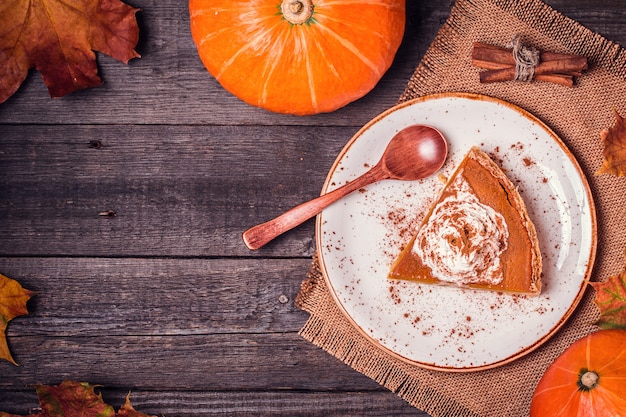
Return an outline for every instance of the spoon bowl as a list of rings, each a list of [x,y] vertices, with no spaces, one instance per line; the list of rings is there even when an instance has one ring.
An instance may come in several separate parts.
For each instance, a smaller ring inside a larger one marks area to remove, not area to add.
[[[245,231],[242,237],[247,247],[252,250],[258,249],[281,234],[299,225],[320,212],[326,207],[354,191],[378,181],[386,179],[407,180],[418,180],[432,175],[442,167],[448,155],[447,143],[444,137],[437,129],[427,125],[415,124],[401,130],[391,139],[378,163],[361,176],[332,191],[314,199],[299,205],[271,220],[253,227]]]
[[[400,180],[417,180],[431,176],[443,166],[447,156],[447,143],[441,133],[434,128],[426,125],[412,125],[399,131],[390,141],[381,159],[382,168],[389,174],[389,178]]]

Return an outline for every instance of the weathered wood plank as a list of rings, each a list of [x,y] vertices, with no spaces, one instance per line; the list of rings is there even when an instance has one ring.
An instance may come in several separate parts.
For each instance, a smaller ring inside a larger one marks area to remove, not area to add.
[[[167,399],[168,394],[185,399],[184,404],[204,414],[207,406],[224,413],[238,413],[240,393],[212,392],[218,390],[286,390],[287,400],[281,394],[275,399],[277,407],[292,415],[293,407],[308,401],[300,399],[289,400],[293,390],[351,391],[377,391],[380,387],[301,338],[295,333],[307,316],[293,307],[292,303],[302,278],[291,276],[290,270],[301,272],[309,266],[310,260],[250,260],[154,259],[0,258],[0,272],[19,278],[25,286],[38,292],[31,305],[32,315],[17,318],[10,323],[8,334],[10,345],[19,367],[4,364],[3,377],[0,381],[0,411],[29,406],[11,399],[14,391],[33,383],[55,384],[64,379],[82,380],[122,389],[150,391],[159,398],[152,404],[171,406],[166,415],[188,414],[188,407],[179,412]],[[361,394],[349,394],[343,404],[327,403],[339,410],[360,412],[362,405]],[[204,391],[196,400],[176,390]],[[420,415],[417,411],[399,402],[399,412]],[[325,415],[327,408],[314,407],[311,415]],[[203,403],[208,396],[212,399],[209,405]],[[274,415],[274,409],[267,409],[268,415]]]
[[[155,391],[198,390],[210,392],[216,390],[377,390],[377,385],[298,336],[297,331],[307,316],[293,306],[293,301],[310,263],[308,259],[266,260],[138,259],[44,258],[0,258],[0,272],[20,279],[24,286],[38,292],[29,305],[32,314],[11,321],[7,334],[14,358],[21,364],[18,368],[4,363],[0,395],[35,382],[52,384],[64,379],[83,380],[114,387]]]
[[[33,336],[65,337],[80,336],[108,337],[113,336],[201,335],[224,334],[297,333],[309,316],[294,306],[294,301],[311,263],[310,259],[198,259],[84,258],[13,258],[1,257],[0,262],[0,273],[18,280],[25,287],[37,293],[29,303],[30,315],[13,319],[7,330],[8,337]]]
[[[601,0],[590,2],[583,0],[546,0],[545,2],[563,14],[577,21],[591,30],[596,32],[607,38],[620,44],[626,47],[626,35],[621,24],[626,18],[626,4],[620,0]]]
[[[405,402],[389,392],[370,391],[362,392],[320,392],[298,391],[248,392],[229,392],[145,391],[131,390],[131,402],[136,410],[151,415],[172,417],[181,416],[193,417],[218,416],[242,416],[247,415],[281,417],[341,417],[350,416],[377,417],[385,415],[398,416],[429,417],[428,415],[410,406]],[[38,403],[33,389],[28,391],[7,391],[7,399],[0,398],[0,410],[23,415],[30,414]],[[104,387],[98,391],[102,393],[104,401],[118,409],[124,402],[129,390],[111,390]]]
[[[295,333],[263,333],[259,334],[224,334],[141,336],[79,336],[61,337],[39,336],[12,336],[9,341],[13,356],[20,366],[3,363],[0,390],[23,387],[33,383],[56,383],[66,379],[91,382],[111,387],[160,391],[177,390],[197,391],[246,390],[349,390],[353,391],[377,389],[377,384],[308,342]]]
[[[0,133],[0,165],[3,171],[0,177],[0,253],[7,255],[140,256],[311,256],[313,244],[313,220],[282,237],[262,251],[252,253],[243,245],[241,234],[245,229],[275,216],[301,202],[319,195],[325,176],[342,147],[358,129],[350,127],[310,127],[287,126],[272,130],[254,126],[115,126],[76,126],[69,129],[64,126],[5,126]],[[109,210],[115,211],[115,218],[98,215]],[[89,144],[96,139],[102,146],[97,149]]]

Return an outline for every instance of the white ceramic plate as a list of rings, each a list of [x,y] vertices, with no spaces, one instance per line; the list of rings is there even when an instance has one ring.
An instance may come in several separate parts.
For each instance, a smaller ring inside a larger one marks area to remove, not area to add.
[[[444,184],[437,175],[424,180],[408,182],[385,180],[354,193],[323,211],[317,218],[317,244],[323,274],[333,295],[345,314],[362,333],[384,349],[403,360],[428,368],[451,371],[470,371],[490,368],[507,363],[537,348],[562,326],[582,297],[595,256],[597,234],[594,206],[586,179],[575,159],[557,136],[534,116],[506,102],[480,95],[449,93],[425,97],[394,107],[367,124],[350,140],[336,160],[324,184],[323,192],[329,191],[362,174],[378,161],[391,137],[398,131],[411,124],[428,124],[440,130],[448,141],[450,154],[441,172],[448,177],[472,145],[476,145],[491,155],[518,187],[538,232],[543,260],[543,291],[539,297],[514,296],[500,293],[387,280],[386,275],[390,265],[417,227],[429,205],[434,201]]]

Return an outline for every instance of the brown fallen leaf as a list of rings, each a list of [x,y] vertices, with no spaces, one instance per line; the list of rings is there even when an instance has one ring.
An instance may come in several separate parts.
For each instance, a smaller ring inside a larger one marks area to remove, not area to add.
[[[127,394],[125,403],[120,409],[117,414],[117,417],[155,417],[136,411],[134,408],[131,404],[130,399],[130,394],[131,393]]]
[[[601,131],[600,135],[603,142],[604,148],[603,152],[604,160],[602,165],[595,175],[608,174],[619,176],[626,176],[626,123],[623,117],[620,116],[617,111],[614,111],[616,120],[613,126],[607,129]]]
[[[53,386],[45,385],[36,385],[35,387],[40,405],[41,411],[36,414],[32,414],[26,417],[116,417],[151,417],[146,414],[135,411],[130,402],[130,394],[127,395],[125,403],[116,414],[112,406],[104,402],[102,395],[95,392],[96,387],[88,383],[72,381],[67,380],[58,385]],[[0,417],[24,417],[21,416],[0,412]]]
[[[626,250],[625,253],[625,263],[623,271],[617,275],[611,276],[604,282],[592,282],[590,283],[596,290],[595,302],[601,312],[601,316],[599,320],[596,324],[603,329],[626,329]]]
[[[71,381],[64,381],[59,385],[55,386],[41,385],[36,385],[35,387],[42,411],[41,416],[84,416],[115,417],[115,413],[114,408],[104,402],[101,395],[95,393],[95,387],[87,383]]]
[[[0,3],[0,68],[0,103],[6,101],[19,87],[26,77],[30,68],[35,68],[40,71],[51,97],[60,97],[80,89],[101,85],[94,51],[99,51],[125,63],[131,59],[139,56],[134,49],[137,43],[139,34],[135,14],[139,9],[127,5],[118,0],[73,0],[69,2],[60,0],[13,0]]]
[[[5,332],[9,321],[18,316],[29,314],[26,305],[26,304],[33,294],[32,292],[22,287],[19,282],[0,274],[0,359],[4,359],[16,365],[18,365],[13,359],[10,353],[7,342]]]

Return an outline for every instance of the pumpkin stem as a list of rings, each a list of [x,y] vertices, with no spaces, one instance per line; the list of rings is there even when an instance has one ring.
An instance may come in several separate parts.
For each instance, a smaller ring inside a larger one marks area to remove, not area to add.
[[[308,22],[311,17],[313,13],[313,4],[312,0],[283,0],[281,6],[281,12],[286,20],[295,25],[298,24],[302,24]]]
[[[598,385],[599,377],[597,373],[593,371],[586,371],[580,376],[579,383],[580,388],[584,390],[588,390],[592,389]]]

